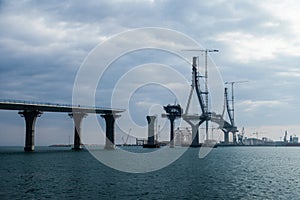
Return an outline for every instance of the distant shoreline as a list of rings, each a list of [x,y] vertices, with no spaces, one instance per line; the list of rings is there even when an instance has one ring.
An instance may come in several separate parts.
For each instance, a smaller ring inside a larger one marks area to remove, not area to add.
[[[52,144],[54,145],[49,145],[49,147],[70,147],[73,145],[69,144]]]

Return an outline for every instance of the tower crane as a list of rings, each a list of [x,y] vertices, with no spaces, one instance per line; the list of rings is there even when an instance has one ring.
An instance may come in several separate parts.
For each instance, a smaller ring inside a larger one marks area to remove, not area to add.
[[[125,145],[126,147],[130,134],[130,133],[132,129],[130,128],[127,135],[126,139],[125,141],[123,136],[122,138],[124,147]]]

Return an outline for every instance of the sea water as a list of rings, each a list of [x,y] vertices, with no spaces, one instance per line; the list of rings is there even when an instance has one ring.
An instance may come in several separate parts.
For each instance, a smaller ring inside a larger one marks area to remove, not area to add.
[[[0,147],[0,199],[130,199],[258,199],[300,199],[300,148],[296,147],[222,147],[214,148],[206,157],[199,159],[198,155],[199,149],[195,148],[188,149],[183,156],[169,166],[157,171],[146,173],[125,173],[106,166],[93,157],[87,150],[79,151],[73,151],[68,148],[37,147],[35,152],[23,152],[22,147]],[[143,152],[141,147],[128,147],[130,151]]]

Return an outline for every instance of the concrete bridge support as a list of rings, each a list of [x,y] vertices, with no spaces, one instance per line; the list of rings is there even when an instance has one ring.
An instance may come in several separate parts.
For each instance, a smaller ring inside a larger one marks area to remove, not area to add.
[[[175,116],[169,116],[170,124],[170,148],[174,148],[175,144],[174,146],[174,122],[176,118]]]
[[[229,132],[227,131],[223,131],[224,133],[224,142],[225,144],[229,144]]]
[[[199,141],[199,133],[198,129],[199,131],[199,126],[201,125],[197,124],[190,124],[192,128],[192,144],[189,146],[194,147],[198,147],[200,146]]]
[[[236,132],[231,133],[233,134],[233,144],[237,144],[237,141]]]
[[[68,115],[73,119],[74,123],[74,145],[73,149],[76,150],[80,150],[82,149],[81,134],[81,129],[82,119],[87,116],[87,114],[82,112],[74,112],[69,114]]]
[[[162,117],[167,117],[169,119],[170,123],[170,148],[174,148],[175,145],[174,144],[175,140],[174,142],[174,121],[181,116],[181,113],[177,114],[178,113],[169,113],[167,114],[162,114]]]
[[[115,119],[118,117],[120,117],[120,115],[112,114],[105,114],[100,116],[105,119],[106,127],[106,136],[105,149],[115,149],[115,142],[114,131],[114,127]]]
[[[206,121],[204,117],[204,119],[202,118],[198,119],[200,118],[196,116],[183,116],[183,119],[191,126],[192,130],[192,145],[191,143],[190,147],[198,147],[200,146],[199,139],[199,126],[205,121]]]
[[[149,145],[153,145],[155,144],[154,133],[154,126],[156,118],[156,116],[146,116],[146,117],[148,124],[148,139],[147,144]]]
[[[189,120],[184,118],[185,121],[191,126],[192,130],[192,142],[190,146],[191,147],[198,147],[200,146],[199,141],[199,131],[198,131],[200,124],[200,122],[198,122],[198,119],[196,123],[195,122],[193,123],[194,120]]]
[[[25,111],[22,111],[18,112],[18,114],[22,115],[20,116],[25,118],[26,127],[25,136],[25,144],[24,151],[34,151],[34,138],[35,126],[36,118],[41,116],[42,112],[37,110],[31,111],[23,110]]]

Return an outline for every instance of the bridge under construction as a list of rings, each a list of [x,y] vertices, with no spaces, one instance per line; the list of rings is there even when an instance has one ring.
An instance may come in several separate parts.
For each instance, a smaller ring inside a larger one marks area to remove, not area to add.
[[[229,133],[233,133],[233,140],[232,144],[237,144],[236,135],[238,130],[234,123],[234,115],[233,92],[233,88],[232,89],[232,107],[230,107],[227,88],[225,88],[224,95],[225,100],[223,112],[219,114],[209,111],[208,106],[207,66],[205,67],[206,69],[204,79],[205,77],[205,91],[201,91],[199,78],[202,78],[197,70],[197,57],[193,57],[192,68],[192,83],[185,111],[184,113],[180,105],[168,105],[164,107],[166,114],[162,114],[162,117],[168,118],[170,122],[170,146],[173,147],[174,145],[174,123],[175,119],[179,118],[183,118],[191,127],[192,132],[191,143],[189,146],[194,147],[198,147],[202,145],[199,142],[199,126],[205,122],[206,122],[206,142],[209,142],[208,137],[208,121],[218,124],[220,130],[222,130],[224,134],[224,144],[229,146]],[[189,114],[188,111],[190,107],[192,96],[195,91],[200,108],[199,114]],[[230,121],[225,121],[225,112],[227,112]],[[234,82],[232,82],[232,88]],[[205,144],[209,146],[209,143]]]
[[[228,99],[228,91],[225,87],[224,94],[224,108],[222,113],[216,113],[209,110],[208,101],[208,89],[207,56],[207,52],[211,52],[207,50],[205,52],[205,76],[201,76],[197,70],[197,61],[198,57],[193,57],[192,66],[192,83],[185,110],[184,112],[180,105],[168,105],[163,107],[166,113],[162,114],[162,117],[168,118],[170,122],[170,148],[174,147],[174,121],[179,118],[181,118],[191,126],[191,142],[189,146],[194,147],[198,147],[202,145],[199,142],[199,129],[200,125],[206,122],[206,140],[207,144],[209,147],[208,128],[208,122],[210,121],[218,124],[218,128],[224,132],[224,145],[237,144],[237,139],[236,134],[238,131],[234,121],[234,107],[233,84],[237,82],[228,82],[232,87],[232,99]],[[126,110],[122,109],[117,109],[76,105],[58,104],[11,100],[0,100],[0,109],[5,110],[19,110],[18,114],[25,119],[26,128],[25,133],[25,151],[34,151],[35,124],[37,117],[39,117],[45,112],[58,112],[67,113],[74,120],[74,149],[78,150],[82,148],[81,135],[81,124],[83,119],[89,114],[99,114],[105,120],[106,128],[106,132],[105,149],[115,149],[115,139],[114,126],[116,118],[121,116],[120,114]],[[155,146],[154,131],[154,122],[157,118],[154,116],[147,116],[148,126],[148,140],[147,144],[151,146]],[[200,109],[197,114],[189,114],[189,109],[191,104],[192,96],[195,93]],[[205,90],[201,90],[199,78],[205,78]],[[233,137],[232,143],[229,142],[229,134],[232,133]],[[225,112],[228,115],[229,121],[225,120]],[[230,101],[233,103],[230,105]]]

